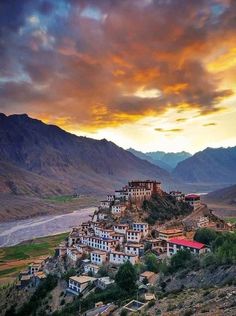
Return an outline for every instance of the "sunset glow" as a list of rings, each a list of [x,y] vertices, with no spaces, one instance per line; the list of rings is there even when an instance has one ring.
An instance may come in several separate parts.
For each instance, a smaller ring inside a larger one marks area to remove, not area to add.
[[[98,1],[46,0],[26,1],[22,0],[13,6],[10,1],[3,1],[0,5],[0,10],[2,17],[0,24],[0,70],[0,111],[7,114],[24,113],[48,123],[57,125],[75,134],[99,139],[106,138],[125,148],[132,147],[145,152],[158,150],[173,151],[187,150],[193,153],[206,147],[236,146],[236,0],[204,0],[196,1],[172,0],[168,1],[154,0],[130,0],[126,1],[104,0]]]

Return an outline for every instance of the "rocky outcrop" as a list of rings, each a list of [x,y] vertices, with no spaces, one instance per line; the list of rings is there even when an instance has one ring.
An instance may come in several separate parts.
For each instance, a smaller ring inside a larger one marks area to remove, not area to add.
[[[163,279],[164,285],[164,290],[167,292],[176,292],[180,291],[184,289],[197,288],[195,289],[204,288],[208,288],[218,286],[220,287],[230,283],[236,280],[236,264],[231,266],[220,266],[216,268],[207,268],[196,271],[193,271],[186,273],[186,271],[182,271],[175,275],[170,277],[166,277]]]

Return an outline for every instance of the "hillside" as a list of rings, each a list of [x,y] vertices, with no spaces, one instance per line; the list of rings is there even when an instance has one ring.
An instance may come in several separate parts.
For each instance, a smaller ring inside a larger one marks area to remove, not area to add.
[[[222,189],[211,192],[205,196],[205,200],[211,202],[219,203],[236,206],[236,185],[233,185]]]
[[[146,214],[149,215],[145,218],[147,222],[151,225],[153,225],[158,221],[159,223],[163,223],[170,220],[177,219],[178,217],[185,216],[192,213],[193,209],[189,204],[181,201],[177,201],[175,198],[168,194],[164,192],[163,191],[162,195],[156,195],[154,196],[149,200],[144,201],[143,205],[143,209]]]
[[[38,120],[33,119],[25,115],[13,115],[7,116],[0,114],[0,157],[2,165],[0,176],[0,193],[5,192],[11,192],[15,194],[34,194],[40,196],[55,194],[63,194],[76,191],[80,193],[94,193],[99,194],[120,186],[128,180],[134,178],[152,178],[161,180],[164,184],[172,181],[170,175],[164,170],[145,161],[138,158],[132,154],[117,146],[113,143],[106,140],[96,140],[84,137],[79,137],[66,132],[58,127],[51,125],[47,125]],[[3,167],[7,164],[7,168]]]
[[[218,149],[209,148],[197,153],[191,157],[179,163],[173,172],[173,175],[188,183],[221,184],[223,188],[223,186],[234,184],[236,181],[236,147],[231,147],[227,148],[216,148]]]

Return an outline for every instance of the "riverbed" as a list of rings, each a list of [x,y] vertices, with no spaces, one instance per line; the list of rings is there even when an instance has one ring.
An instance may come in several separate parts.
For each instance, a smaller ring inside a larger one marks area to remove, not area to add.
[[[70,231],[71,228],[77,226],[83,222],[89,220],[91,216],[96,208],[94,207],[89,207],[69,213],[64,214],[60,215],[50,215],[46,216],[34,217],[29,219],[0,223],[0,247],[12,246],[21,243],[21,242],[35,238],[48,236],[65,232]]]

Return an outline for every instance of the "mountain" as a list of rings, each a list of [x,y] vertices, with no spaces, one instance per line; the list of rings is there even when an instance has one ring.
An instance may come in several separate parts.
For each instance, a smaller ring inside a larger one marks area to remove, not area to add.
[[[206,202],[217,203],[228,205],[236,206],[236,184],[222,189],[221,189],[211,192],[204,197]]]
[[[231,147],[227,148],[207,148],[204,150],[195,154],[191,157],[179,163],[173,172],[173,175],[184,181],[188,183],[201,183],[208,184],[212,183],[217,184],[221,184],[222,187],[236,183],[236,147]]]
[[[187,152],[184,151],[175,153],[173,152],[168,152],[168,153],[161,151],[157,151],[155,152],[147,152],[146,155],[150,157],[154,160],[158,160],[170,166],[171,169],[174,169],[177,165],[180,162],[192,156],[191,155],[191,154]]]
[[[128,151],[135,155],[137,157],[141,159],[146,160],[153,164],[158,166],[163,169],[170,172],[172,170],[171,166],[160,160],[156,159],[156,160],[144,153],[140,151],[134,150],[136,149],[129,148]]]
[[[150,152],[144,153],[131,148],[127,149],[136,156],[140,158],[148,161],[170,172],[174,169],[179,162],[191,157],[191,154],[188,153],[184,151],[175,153],[166,153],[162,151]]]
[[[0,160],[1,164],[0,173],[0,193],[7,191],[16,194],[32,194],[41,195],[62,194],[77,191],[80,193],[94,193],[101,194],[125,184],[128,180],[137,178],[144,179],[148,178],[161,180],[165,185],[173,181],[169,173],[162,169],[136,157],[131,153],[106,140],[97,140],[84,137],[79,137],[69,133],[53,125],[48,125],[38,120],[30,118],[26,114],[20,115],[13,115],[7,116],[0,113]]]

